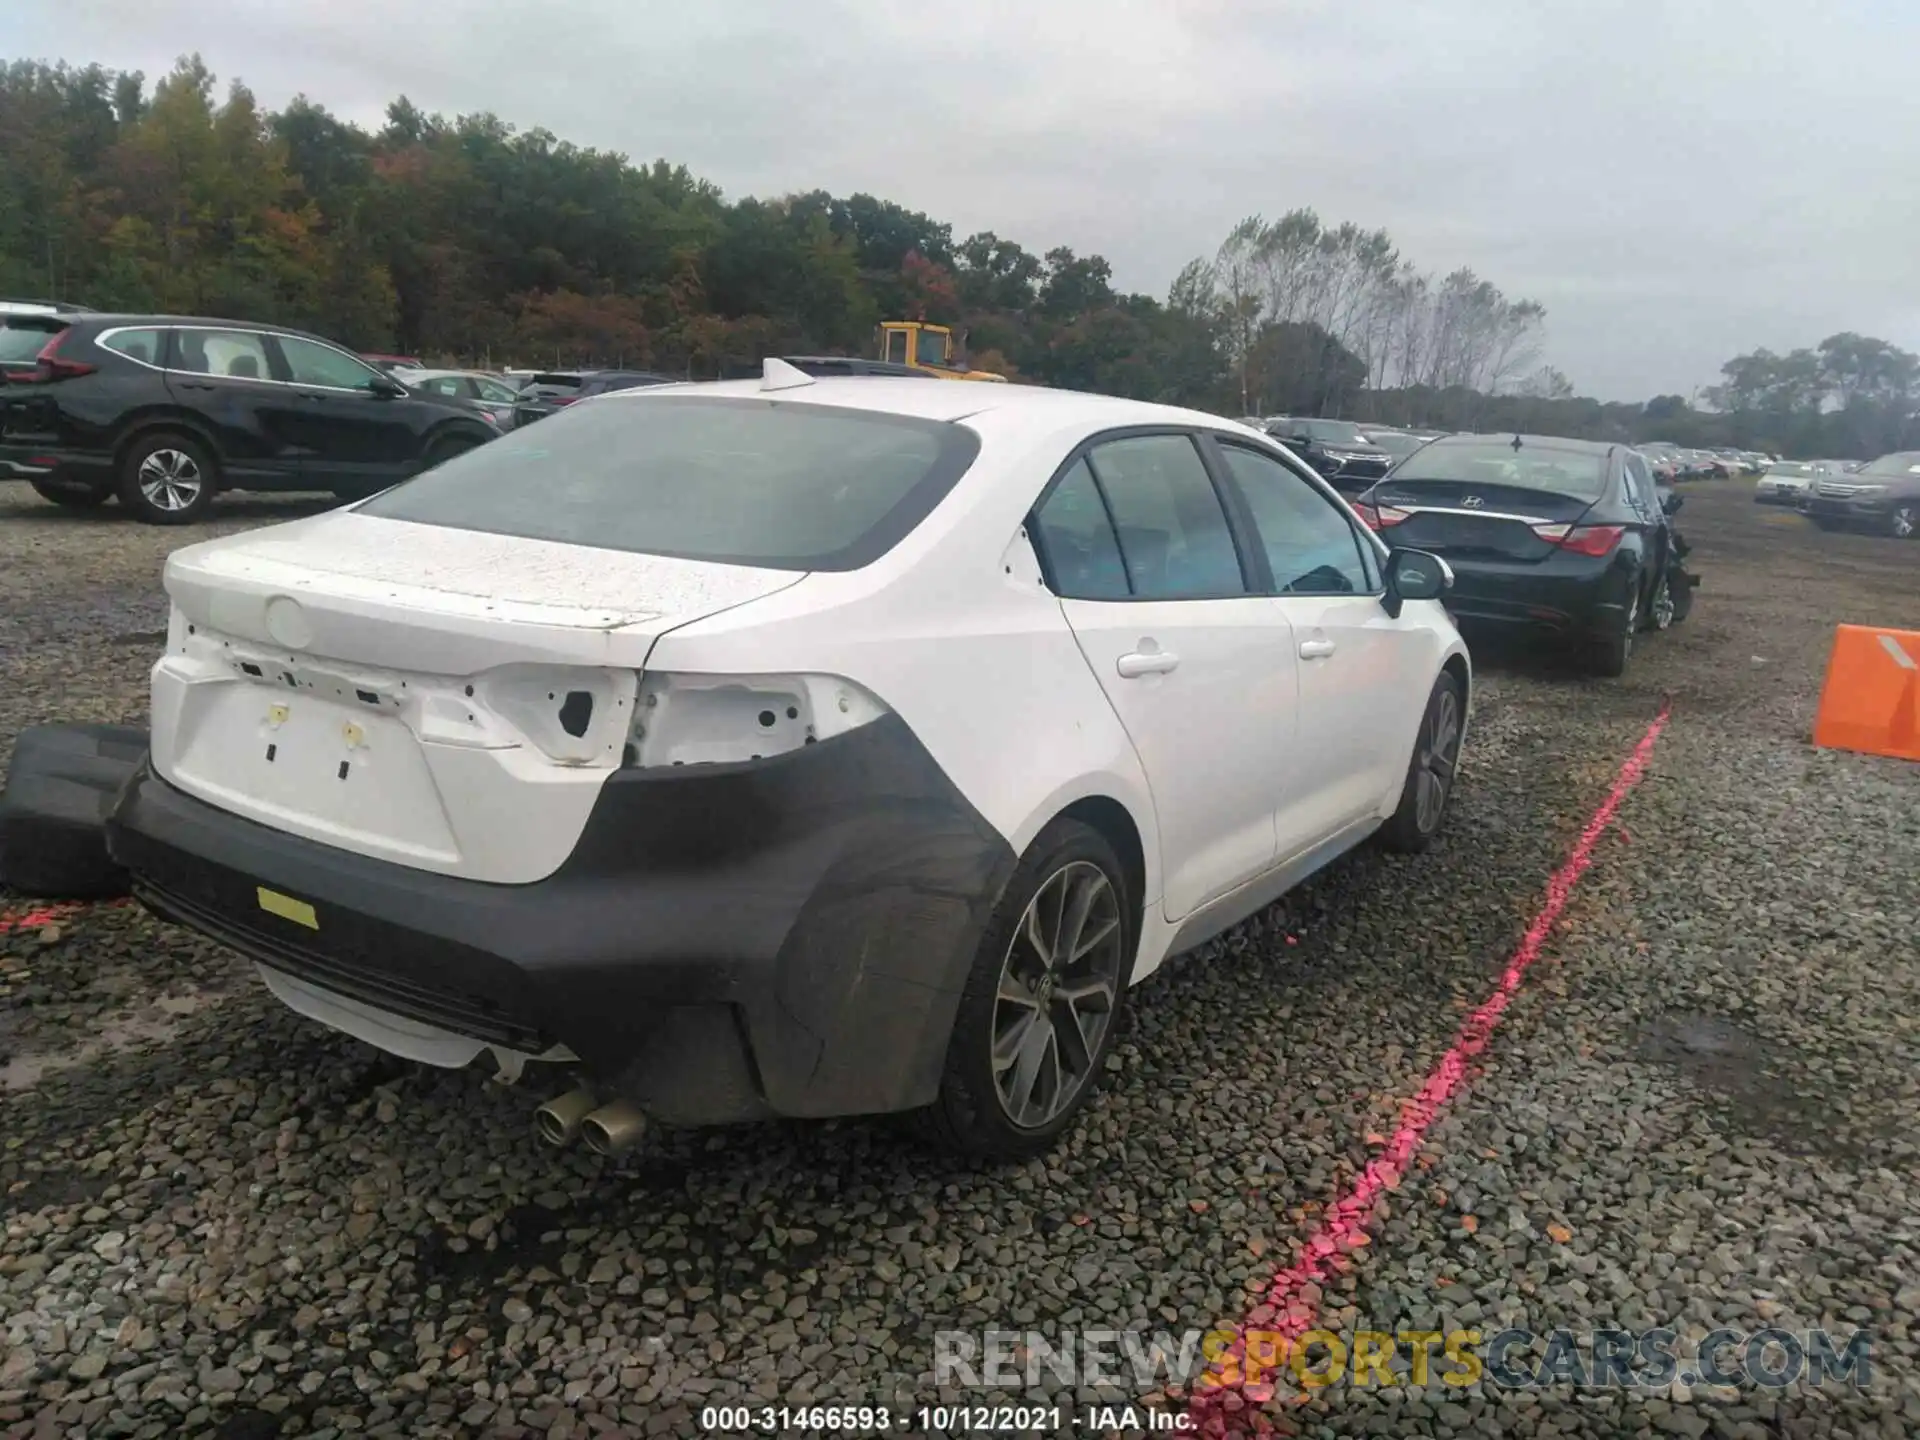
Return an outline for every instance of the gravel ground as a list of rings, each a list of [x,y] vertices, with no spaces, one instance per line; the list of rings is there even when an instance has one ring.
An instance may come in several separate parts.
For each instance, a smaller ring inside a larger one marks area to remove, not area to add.
[[[1726,486],[1691,487],[1684,522],[1706,580],[1687,624],[1643,643],[1624,681],[1589,681],[1527,656],[1484,654],[1468,758],[1446,844],[1415,860],[1364,852],[1141,988],[1101,1100],[1056,1156],[980,1174],[927,1157],[887,1124],[775,1125],[661,1136],[619,1163],[535,1145],[529,1092],[395,1063],[285,1012],[232,955],[121,904],[0,936],[0,1435],[695,1435],[705,1403],[931,1403],[934,1330],[1209,1327],[1236,1319],[1315,1213],[1353,1177],[1505,964],[1552,871],[1666,698],[1673,723],[1466,1092],[1432,1129],[1418,1182],[1395,1194],[1371,1245],[1322,1297],[1324,1319],[1359,1329],[1643,1326],[1871,1328],[1877,1343],[1868,1388],[1807,1395],[1335,1388],[1282,1419],[1301,1434],[1902,1435],[1920,1431],[1917,1079],[1920,769],[1806,745],[1832,623],[1849,618],[1920,628],[1920,547],[1814,531]],[[0,487],[0,756],[21,726],[54,719],[138,720],[163,614],[156,574],[176,534],[62,512]],[[229,502],[214,530],[300,513],[290,502]]]

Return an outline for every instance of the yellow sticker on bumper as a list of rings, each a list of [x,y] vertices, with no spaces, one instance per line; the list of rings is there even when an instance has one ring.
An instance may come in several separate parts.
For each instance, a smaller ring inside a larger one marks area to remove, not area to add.
[[[317,916],[314,908],[311,904],[263,887],[257,887],[258,902],[262,910],[316,931],[318,927]]]

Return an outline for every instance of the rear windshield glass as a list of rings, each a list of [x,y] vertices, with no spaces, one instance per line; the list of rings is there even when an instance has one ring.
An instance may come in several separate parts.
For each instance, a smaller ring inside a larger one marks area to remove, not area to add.
[[[1402,462],[1393,474],[1396,481],[1434,480],[1508,486],[1592,499],[1604,493],[1607,471],[1607,456],[1540,445],[1524,445],[1517,452],[1508,441],[1479,444],[1430,443]]]
[[[65,322],[26,316],[13,316],[0,323],[0,363],[32,362],[53,336],[66,328]]]
[[[477,447],[361,505],[362,512],[387,518],[621,551],[800,570],[854,570],[883,554],[930,512],[974,459],[980,443],[973,432],[954,424],[811,404],[721,397],[641,396],[587,401]]]
[[[1920,452],[1900,452],[1880,457],[1862,468],[1858,473],[1864,475],[1903,476],[1920,474]]]

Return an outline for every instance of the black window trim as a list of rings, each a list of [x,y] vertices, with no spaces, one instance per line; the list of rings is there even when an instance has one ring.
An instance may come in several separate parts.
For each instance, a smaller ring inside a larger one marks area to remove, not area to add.
[[[1236,506],[1242,503],[1236,493],[1224,491],[1218,470],[1202,438],[1210,432],[1195,426],[1172,424],[1144,424],[1108,428],[1081,439],[1064,457],[1027,511],[1024,525],[1048,589],[1058,599],[1101,604],[1149,604],[1228,600],[1257,600],[1271,598],[1272,583],[1265,556]],[[1129,595],[1091,598],[1069,595],[1061,589],[1038,522],[1041,511],[1078,462],[1087,457],[1094,448],[1115,440],[1177,435],[1191,442],[1223,513],[1241,571],[1242,590],[1226,593],[1144,596],[1131,593],[1133,584],[1108,497],[1095,465],[1089,459],[1087,467],[1104,510],[1127,576]]]
[[[1282,453],[1284,446],[1265,447],[1233,433],[1204,431],[1221,482],[1233,495],[1249,534],[1257,543],[1260,569],[1265,576],[1266,593],[1276,599],[1385,597],[1386,548],[1374,533],[1358,521],[1344,497],[1311,468]],[[1365,576],[1374,589],[1346,592],[1282,592],[1277,586],[1248,501],[1225,458],[1225,450],[1231,446],[1273,459],[1330,503],[1334,513],[1345,522],[1356,543],[1356,556]]]

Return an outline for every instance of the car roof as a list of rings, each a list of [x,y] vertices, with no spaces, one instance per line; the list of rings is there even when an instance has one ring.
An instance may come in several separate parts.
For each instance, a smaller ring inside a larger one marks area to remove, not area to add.
[[[767,391],[760,379],[702,382],[682,382],[614,393],[604,400],[643,404],[660,395],[709,395],[719,397],[757,397],[866,410],[951,422],[991,413],[1029,417],[1064,426],[1084,422],[1097,427],[1155,423],[1257,434],[1252,428],[1212,413],[1144,401],[1047,387],[950,380],[932,386],[917,378],[874,375],[808,377],[808,383]]]

